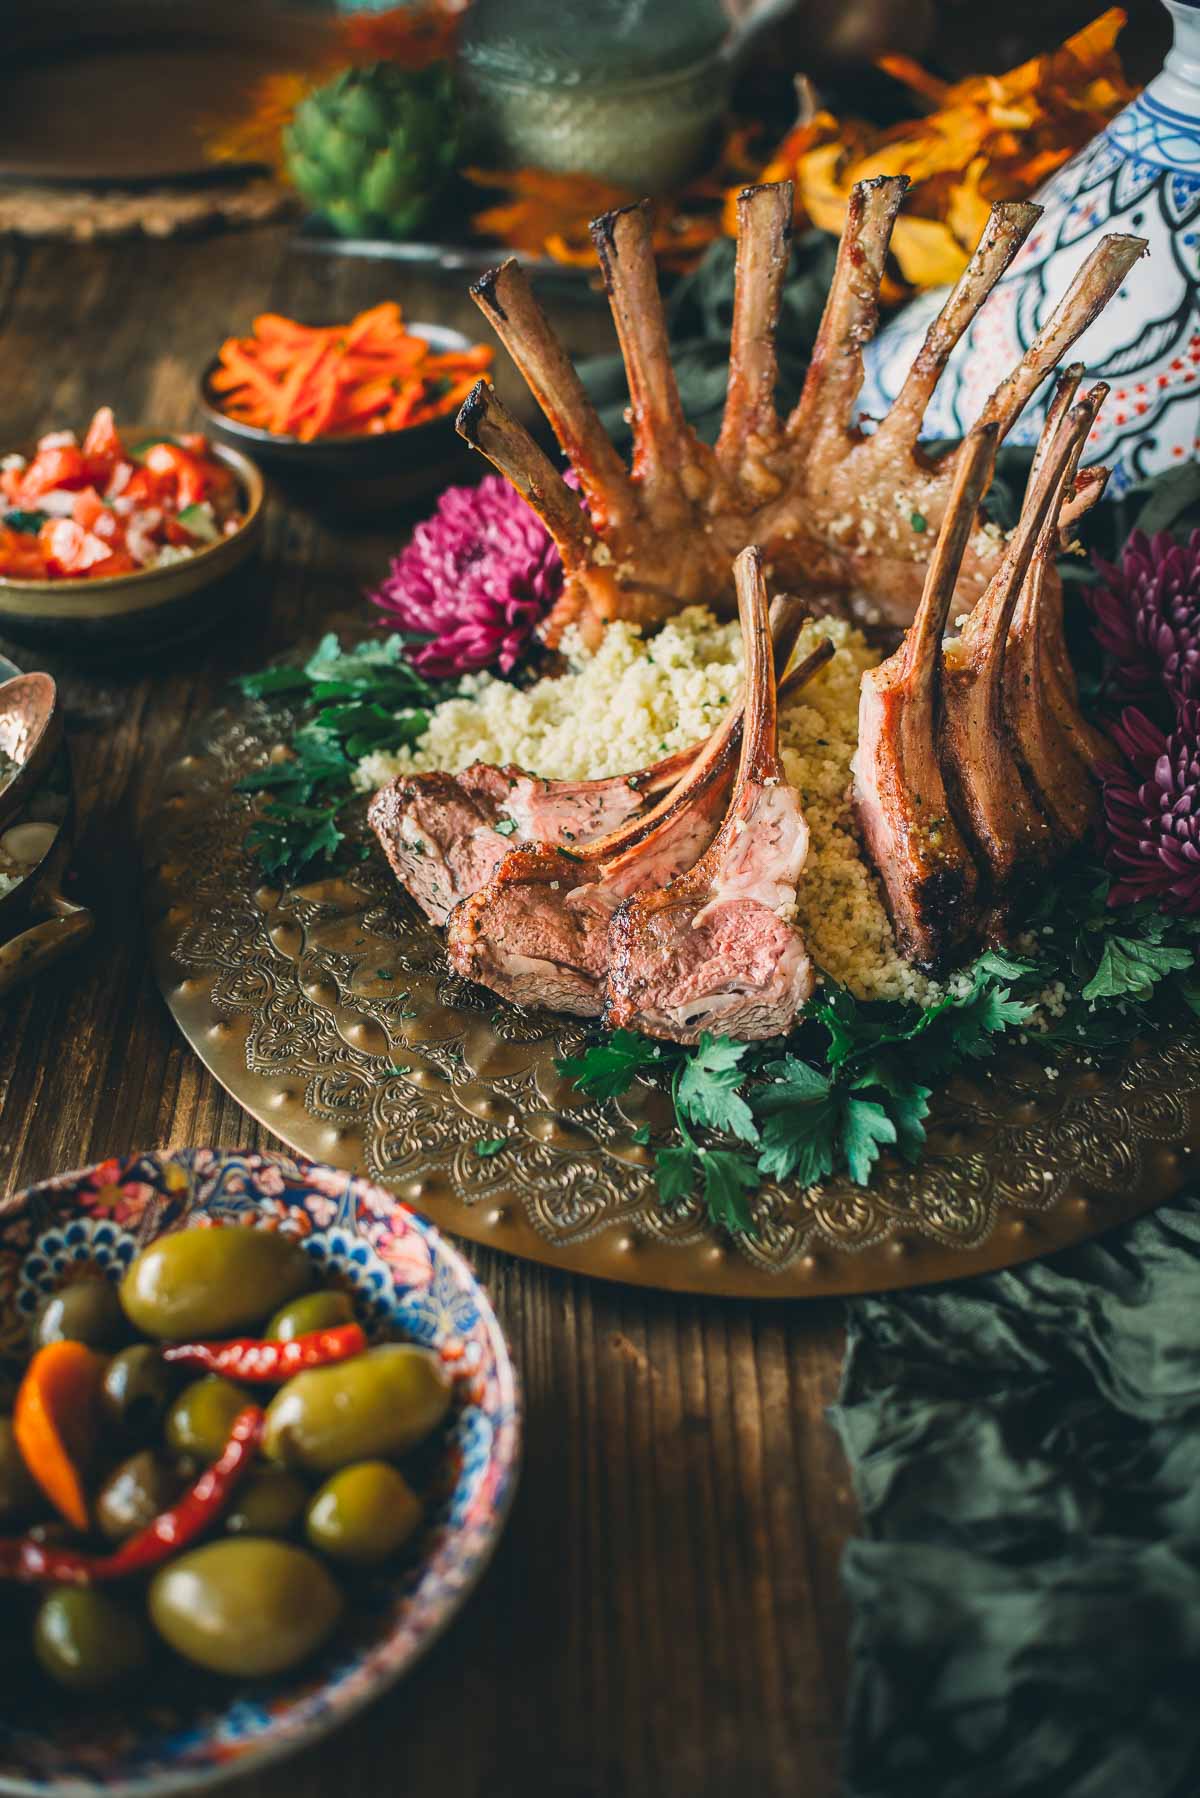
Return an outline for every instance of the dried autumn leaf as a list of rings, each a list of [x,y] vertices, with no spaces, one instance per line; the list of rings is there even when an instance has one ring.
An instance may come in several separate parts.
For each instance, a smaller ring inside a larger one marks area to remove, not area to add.
[[[922,117],[880,130],[855,120],[838,121],[827,113],[816,113],[791,132],[760,173],[760,180],[794,180],[797,217],[833,234],[841,231],[850,189],[857,182],[881,175],[906,174],[913,184],[891,245],[904,281],[915,287],[949,284],[962,270],[995,200],[1026,197],[1109,122],[1136,92],[1126,81],[1114,48],[1126,14],[1113,7],[1056,49],[1000,75],[975,75],[948,86],[902,55],[884,56],[878,65],[917,95],[926,109]]]

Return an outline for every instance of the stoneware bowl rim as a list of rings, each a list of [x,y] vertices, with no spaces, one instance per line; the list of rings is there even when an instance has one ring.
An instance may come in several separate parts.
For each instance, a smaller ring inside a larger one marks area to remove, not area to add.
[[[365,1269],[366,1285],[356,1280],[355,1292],[371,1318],[388,1317],[408,1338],[446,1349],[468,1383],[460,1415],[486,1425],[486,1449],[470,1468],[464,1459],[415,1577],[405,1580],[403,1614],[389,1616],[376,1638],[345,1647],[343,1659],[300,1682],[299,1692],[288,1697],[295,1675],[257,1697],[254,1682],[230,1682],[228,1702],[164,1734],[161,1758],[139,1759],[133,1773],[121,1771],[120,1756],[101,1769],[72,1755],[53,1735],[40,1738],[47,1756],[34,1777],[0,1771],[0,1792],[19,1798],[46,1798],[69,1791],[76,1798],[158,1798],[205,1788],[289,1758],[347,1722],[409,1672],[450,1625],[487,1569],[511,1511],[521,1458],[522,1410],[518,1378],[489,1299],[464,1256],[424,1217],[370,1180],[280,1152],[189,1147],[133,1153],[37,1182],[0,1203],[0,1240],[29,1214],[31,1227],[9,1290],[6,1337],[21,1327],[47,1286],[43,1269],[57,1242],[67,1261],[92,1261],[116,1279],[137,1248],[178,1226],[194,1207],[232,1228],[252,1210],[276,1225],[288,1215],[288,1194],[299,1202],[293,1218],[319,1266]],[[11,1729],[0,1734],[0,1769],[11,1750]],[[467,1506],[460,1518],[449,1514],[456,1502]],[[237,1711],[259,1720],[248,1729]],[[394,1643],[392,1664],[379,1655]],[[64,1691],[63,1710],[75,1701]]]

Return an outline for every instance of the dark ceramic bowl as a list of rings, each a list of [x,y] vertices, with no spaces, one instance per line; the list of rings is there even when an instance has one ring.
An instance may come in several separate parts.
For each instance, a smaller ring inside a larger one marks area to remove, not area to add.
[[[199,385],[199,401],[207,433],[251,457],[302,501],[318,509],[346,513],[369,513],[414,501],[462,476],[470,454],[454,427],[453,412],[424,424],[385,433],[321,437],[308,441],[239,422],[225,414],[210,381],[219,364],[215,357],[205,369]],[[455,329],[414,321],[409,328],[440,353],[470,350],[473,341]]]

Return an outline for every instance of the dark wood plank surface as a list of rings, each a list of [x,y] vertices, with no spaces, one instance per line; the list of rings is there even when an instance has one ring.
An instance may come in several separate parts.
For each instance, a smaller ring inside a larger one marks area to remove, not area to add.
[[[506,1798],[734,1798],[833,1798],[844,1684],[844,1625],[836,1568],[854,1514],[843,1460],[822,1414],[835,1392],[842,1337],[835,1307],[710,1304],[570,1279],[473,1248],[521,1367],[527,1400],[527,1458],[514,1517],[496,1562],[467,1611],[411,1679],[323,1747],[233,1788],[247,1798],[323,1798],[329,1793]],[[274,500],[263,562],[245,583],[246,602],[218,635],[147,664],[84,665],[3,645],[22,666],[48,665],[63,683],[80,803],[76,887],[99,917],[95,941],[0,1009],[0,1191],[125,1150],[176,1144],[255,1145],[272,1141],[213,1081],[177,1033],[150,975],[140,908],[140,843],[159,771],[225,681],[341,615],[364,620],[360,589],[379,574],[412,517],[331,526]],[[274,229],[183,244],[0,247],[0,451],[113,403],[120,417],[173,429],[191,422],[195,377],[221,338],[267,306],[318,320],[396,295],[410,314],[475,329],[479,320],[459,283],[289,251],[286,231]],[[550,303],[574,351],[608,346],[611,328],[592,298],[558,296]],[[498,375],[508,399],[524,401],[511,367]]]

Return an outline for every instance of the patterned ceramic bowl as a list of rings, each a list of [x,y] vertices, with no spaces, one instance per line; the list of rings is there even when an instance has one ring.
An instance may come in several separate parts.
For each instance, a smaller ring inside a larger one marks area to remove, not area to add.
[[[430,1225],[383,1190],[344,1173],[277,1154],[187,1148],[115,1160],[35,1186],[0,1206],[0,1353],[17,1361],[27,1356],[29,1322],[45,1296],[89,1267],[116,1281],[145,1242],[201,1217],[229,1226],[274,1229],[294,1235],[318,1265],[325,1280],[349,1289],[367,1334],[404,1337],[437,1350],[456,1379],[456,1403],[446,1444],[431,1481],[437,1496],[415,1553],[403,1568],[357,1584],[350,1620],[304,1673],[268,1682],[227,1684],[203,1675],[148,1692],[144,1702],[87,1703],[39,1685],[37,1699],[0,1683],[0,1792],[137,1794],[137,1798],[196,1788],[291,1753],[347,1719],[412,1666],[455,1615],[489,1562],[513,1500],[520,1449],[520,1399],[506,1344],[486,1297],[463,1258]]]

